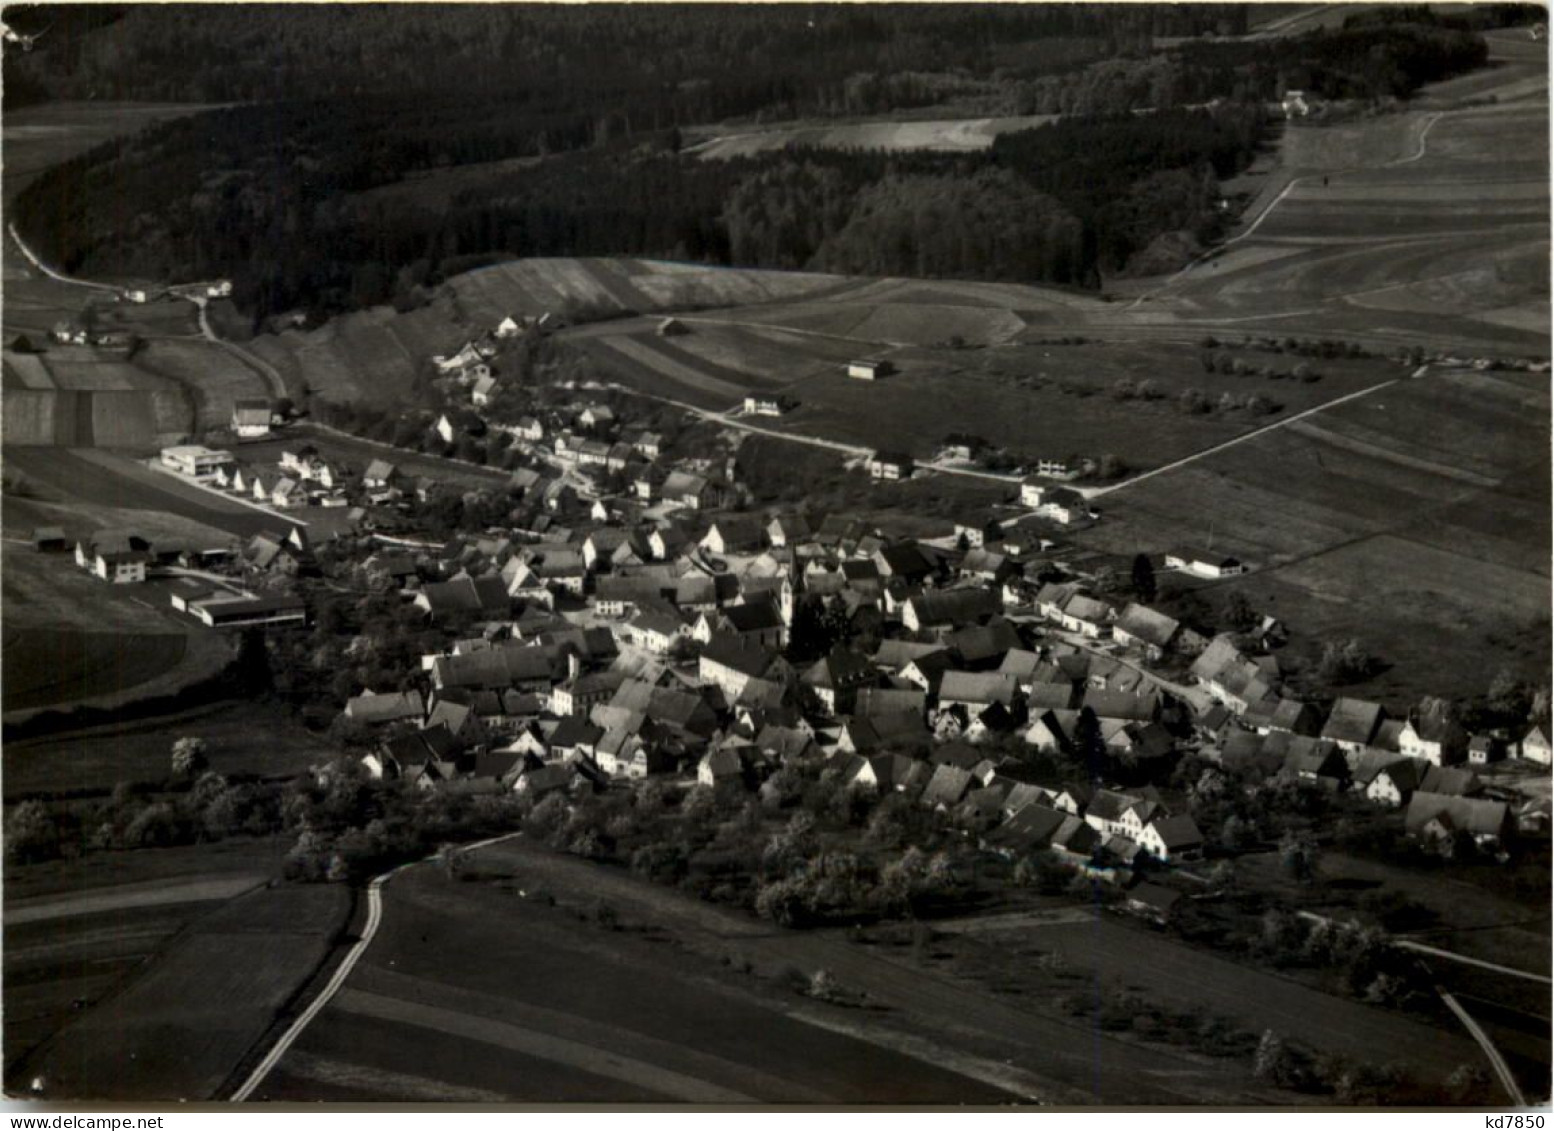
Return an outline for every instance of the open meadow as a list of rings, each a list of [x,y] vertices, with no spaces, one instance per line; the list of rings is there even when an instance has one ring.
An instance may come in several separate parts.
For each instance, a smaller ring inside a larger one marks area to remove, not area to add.
[[[282,710],[268,703],[226,701],[191,708],[174,715],[143,719],[121,719],[105,725],[7,741],[3,756],[5,798],[7,803],[28,795],[90,793],[105,795],[121,782],[158,789],[170,778],[172,745],[179,737],[196,736],[205,740],[210,770],[228,776],[274,778],[304,773],[312,766],[326,762],[336,752],[324,739],[304,729]]]
[[[1120,553],[1159,553],[1183,541],[1207,542],[1250,563],[1252,574],[1198,586],[1201,595],[1217,600],[1239,590],[1259,609],[1283,619],[1297,635],[1296,653],[1310,659],[1326,640],[1359,637],[1387,666],[1372,681],[1353,690],[1402,704],[1424,694],[1482,692],[1502,663],[1534,675],[1547,660],[1549,623],[1548,387],[1543,376],[1433,370],[1139,484],[1123,486],[1105,496],[1105,521],[1080,536],[1082,542]]]
[[[386,888],[383,927],[341,991],[260,1086],[256,1099],[596,1102],[1004,1103],[1018,1100],[1168,1102],[1231,1101],[1260,1093],[1243,1068],[1097,1033],[908,959],[817,932],[783,931],[599,866],[524,844],[521,839],[483,849],[468,862],[472,882],[457,882],[430,865],[400,873]],[[830,1005],[793,992],[793,981],[823,967],[864,1001],[861,1006]],[[615,913],[615,926],[597,915],[601,904]],[[466,961],[446,961],[455,945]]]
[[[5,1079],[14,1093],[31,1081],[18,1068],[27,1055],[139,975],[188,924],[227,901],[262,884],[277,869],[284,846],[279,841],[238,839],[194,847],[93,853],[85,857],[6,868],[4,986],[7,1007],[4,1046]]]
[[[1247,330],[1333,334],[1457,351],[1546,355],[1549,331],[1548,85],[1546,44],[1529,40],[1523,32],[1491,33],[1491,67],[1460,79],[1425,87],[1410,110],[1326,125],[1291,125],[1283,131],[1278,164],[1224,249],[1169,279],[1129,283],[1127,294],[1147,296],[1141,305],[1157,323],[1233,321]]]
[[[138,957],[120,953],[134,942],[151,949],[114,985],[79,983],[91,1004],[15,1061],[7,1048],[7,1085],[14,1094],[30,1080],[42,1079],[41,1096],[151,1101],[216,1099],[276,1017],[325,960],[343,928],[351,900],[349,891],[338,885],[254,887],[266,878],[263,872],[191,886],[185,881],[183,890],[208,898],[187,906],[200,912],[177,921],[154,913],[137,941],[133,925],[142,911],[126,916],[131,932],[100,931],[89,912],[79,909],[91,893],[79,893],[52,916],[18,963],[15,982],[37,984],[49,976],[68,978],[81,961],[102,953],[109,971]],[[47,1027],[52,989],[44,988],[32,1008],[40,1013],[35,1033]],[[12,954],[8,945],[7,972],[12,973]],[[157,905],[154,887],[148,901]]]

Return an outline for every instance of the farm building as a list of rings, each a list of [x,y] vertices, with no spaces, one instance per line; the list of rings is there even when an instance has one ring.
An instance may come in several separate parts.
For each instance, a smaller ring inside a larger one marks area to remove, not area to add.
[[[656,329],[657,334],[664,337],[677,336],[688,334],[690,330],[688,326],[678,318],[669,317],[662,320],[658,325]]]
[[[93,552],[90,558],[88,568],[91,573],[101,579],[116,584],[145,582],[146,578],[146,568],[150,560],[150,555],[143,551],[126,550],[120,551],[105,551],[100,549]]]
[[[895,368],[889,360],[883,359],[860,359],[848,363],[846,373],[849,378],[874,381],[890,375],[895,372]]]
[[[577,419],[579,426],[588,429],[599,429],[612,427],[616,421],[616,417],[613,411],[608,406],[600,404],[594,404],[586,407],[579,415]]]
[[[1167,568],[1176,569],[1203,577],[1220,578],[1243,574],[1248,570],[1245,564],[1233,557],[1220,552],[1200,547],[1184,546],[1168,551],[1163,562]]]
[[[475,381],[471,393],[471,400],[474,405],[483,407],[489,404],[498,384],[494,376],[488,373]]]
[[[1460,762],[1467,754],[1468,733],[1451,718],[1441,704],[1434,704],[1432,709],[1411,712],[1398,738],[1398,746],[1401,753],[1407,756],[1422,759],[1438,766]]]
[[[407,721],[419,722],[425,714],[422,696],[420,690],[412,690],[379,694],[368,690],[348,700],[344,710],[345,717],[364,724],[384,724]]]
[[[1510,813],[1505,802],[1477,799],[1431,792],[1419,789],[1410,798],[1405,817],[1405,831],[1423,841],[1445,847],[1460,833],[1472,838],[1474,844],[1481,848],[1498,849],[1511,828]]]
[[[258,399],[242,399],[234,402],[231,424],[232,429],[239,439],[252,439],[270,435],[272,419],[272,406],[268,400]]]
[[[212,478],[219,467],[232,464],[234,460],[230,452],[209,449],[200,445],[183,445],[161,449],[160,458],[163,465],[181,474],[198,479]]]
[[[39,552],[50,552],[67,551],[70,547],[63,528],[50,526],[37,528],[33,531],[32,540],[35,550]]]
[[[1281,109],[1287,120],[1306,117],[1310,114],[1311,108],[1303,90],[1295,89],[1290,89],[1285,91],[1281,104]]]
[[[523,330],[519,320],[510,315],[503,318],[492,331],[494,337],[498,339],[505,339],[517,336]]]
[[[676,471],[669,474],[664,483],[661,494],[663,500],[692,509],[699,509],[712,505],[715,495],[712,485],[705,478],[688,473]]]
[[[379,490],[392,487],[399,475],[398,470],[394,464],[382,459],[374,459],[368,465],[364,473],[362,483],[363,487],[372,490]]]
[[[1029,499],[1036,515],[1064,525],[1070,525],[1092,516],[1086,501],[1078,491],[1070,488],[1047,486],[1039,486],[1029,490],[1022,485],[1022,501]]]
[[[89,333],[85,326],[72,320],[62,319],[54,324],[51,330],[51,336],[54,341],[61,344],[87,345],[89,338]]]
[[[798,402],[792,397],[780,395],[746,395],[744,402],[744,414],[751,415],[780,416],[798,407]]]
[[[1069,481],[1079,477],[1083,470],[1083,461],[1071,459],[1060,459],[1054,460],[1042,459],[1037,462],[1035,474],[1042,478]]]
[[[257,596],[222,594],[203,600],[189,602],[187,611],[208,626],[214,628],[306,623],[306,606],[300,598],[273,595]]]
[[[445,374],[463,371],[481,361],[481,355],[477,347],[472,343],[467,342],[454,354],[433,356],[432,361],[434,365],[440,372]]]
[[[1492,735],[1482,734],[1473,736],[1468,745],[1468,764],[1478,766],[1488,765],[1501,759],[1504,755],[1504,749],[1500,740]]]
[[[911,477],[914,465],[912,457],[906,453],[880,451],[873,454],[868,461],[868,469],[872,478],[880,480],[903,480]]]
[[[1113,638],[1126,646],[1137,646],[1152,660],[1159,660],[1173,644],[1181,626],[1177,620],[1142,605],[1132,603],[1124,609],[1113,629]]]
[[[753,519],[734,517],[717,519],[700,541],[701,548],[713,554],[750,551],[759,549],[763,532]]]

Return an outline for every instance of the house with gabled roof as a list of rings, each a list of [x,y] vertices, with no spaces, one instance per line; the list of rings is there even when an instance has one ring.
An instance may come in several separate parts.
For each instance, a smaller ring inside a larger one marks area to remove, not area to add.
[[[922,805],[943,811],[955,808],[962,802],[974,783],[974,778],[969,771],[947,763],[942,763],[936,767],[920,798]]]
[[[1410,712],[1398,738],[1399,751],[1407,756],[1420,758],[1437,766],[1450,765],[1463,761],[1467,753],[1468,733],[1451,715],[1445,704],[1438,700]]]
[[[1063,605],[1059,620],[1064,629],[1092,639],[1103,637],[1110,629],[1113,609],[1104,602],[1080,593],[1074,593]]]
[[[1152,856],[1161,861],[1191,860],[1202,856],[1204,837],[1190,816],[1161,816],[1146,826],[1136,839],[1137,843]]]
[[[370,689],[348,700],[343,712],[346,718],[367,725],[385,725],[390,723],[411,721],[419,723],[424,716],[425,708],[421,692],[415,689],[406,691],[382,693],[374,693]]]
[[[1532,726],[1518,744],[1519,758],[1542,765],[1551,765],[1551,744],[1547,727],[1541,724]]]
[[[902,610],[902,625],[910,631],[927,631],[944,632],[976,623],[997,613],[1000,607],[996,594],[984,587],[969,587],[956,589],[926,591],[907,600]]]
[[[845,714],[851,711],[856,690],[877,681],[876,672],[866,658],[844,647],[838,646],[803,672],[800,678],[801,683],[812,691],[825,713],[829,715]]]
[[[1239,560],[1222,552],[1194,546],[1183,546],[1168,551],[1164,558],[1165,568],[1178,570],[1206,578],[1219,578],[1238,575],[1246,572],[1246,566]]]
[[[802,515],[797,514],[775,515],[766,523],[765,532],[768,543],[774,548],[779,549],[793,546],[810,538],[812,533],[809,523]]]
[[[1385,709],[1378,704],[1353,698],[1339,698],[1334,703],[1320,737],[1334,741],[1344,752],[1357,752],[1371,745],[1385,716]]]
[[[1481,849],[1498,852],[1514,828],[1508,807],[1504,802],[1433,793],[1422,790],[1416,791],[1409,800],[1404,823],[1406,832],[1418,839],[1447,851],[1458,834],[1466,835]]]
[[[1014,676],[996,672],[977,673],[952,670],[944,672],[937,694],[940,711],[959,706],[970,712],[977,712],[996,703],[1008,708],[1013,708],[1019,697],[1018,682]]]
[[[1112,627],[1113,638],[1126,647],[1138,648],[1149,660],[1158,661],[1173,647],[1181,626],[1180,621],[1135,602],[1126,606]]]
[[[1384,751],[1367,750],[1361,752],[1351,766],[1351,773],[1356,789],[1361,790],[1366,798],[1374,804],[1395,808],[1404,805],[1418,787],[1423,771],[1423,763]]]

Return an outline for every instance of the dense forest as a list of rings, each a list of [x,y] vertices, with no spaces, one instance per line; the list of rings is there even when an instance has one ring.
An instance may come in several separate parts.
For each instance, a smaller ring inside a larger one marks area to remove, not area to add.
[[[50,28],[35,54],[7,61],[7,87],[19,75],[57,98],[232,102],[420,91],[459,91],[551,98],[557,91],[579,104],[606,90],[634,94],[614,107],[638,131],[757,112],[777,117],[860,110],[847,105],[847,81],[861,75],[1036,73],[1068,69],[1123,52],[1148,52],[1154,37],[1244,32],[1247,10],[1240,4],[699,4],[692,19],[680,6],[600,3],[583,5],[520,4],[114,5],[83,14],[73,5],[8,6],[7,20],[24,31]]]
[[[298,307],[319,316],[378,302],[410,303],[451,266],[485,255],[649,255],[718,264],[1057,283],[1090,287],[1131,268],[1162,238],[1212,241],[1222,221],[1219,183],[1246,166],[1266,133],[1267,103],[1287,84],[1354,99],[1388,99],[1483,63],[1485,44],[1472,28],[1424,14],[1372,18],[1291,39],[1241,40],[1242,8],[1188,5],[706,5],[689,21],[678,8],[602,6],[345,6],[125,7],[58,23],[33,54],[16,56],[16,76],[51,96],[239,101],[105,145],[40,177],[15,203],[19,226],[48,256],[70,270],[175,278],[233,277],[238,304],[257,319]],[[1022,100],[1053,93],[1067,116],[1047,126],[1001,136],[988,152],[961,154],[789,150],[729,160],[699,160],[683,151],[682,127],[723,120],[896,111],[927,104],[954,113],[976,99]],[[19,26],[39,27],[56,10],[7,9]],[[456,191],[422,191],[447,170],[464,172]],[[1159,36],[1199,36],[1153,52]]]

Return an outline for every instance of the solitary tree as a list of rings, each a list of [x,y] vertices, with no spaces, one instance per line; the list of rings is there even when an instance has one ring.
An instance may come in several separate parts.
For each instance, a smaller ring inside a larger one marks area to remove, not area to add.
[[[1143,602],[1152,602],[1158,593],[1154,568],[1149,556],[1144,553],[1138,553],[1133,560],[1132,569],[1132,584],[1135,592]]]
[[[172,769],[175,776],[192,777],[206,768],[208,764],[206,743],[202,738],[190,736],[179,738],[174,744],[172,750]]]

